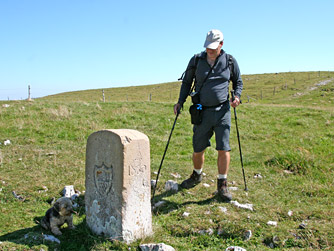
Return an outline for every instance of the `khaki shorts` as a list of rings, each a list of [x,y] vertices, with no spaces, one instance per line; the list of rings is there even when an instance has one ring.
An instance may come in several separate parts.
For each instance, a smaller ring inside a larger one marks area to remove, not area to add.
[[[193,146],[194,152],[201,152],[211,145],[210,140],[215,132],[216,146],[216,150],[230,151],[229,139],[231,123],[231,116],[230,105],[227,101],[224,105],[214,108],[208,108],[203,110],[203,117],[201,125],[193,125]]]

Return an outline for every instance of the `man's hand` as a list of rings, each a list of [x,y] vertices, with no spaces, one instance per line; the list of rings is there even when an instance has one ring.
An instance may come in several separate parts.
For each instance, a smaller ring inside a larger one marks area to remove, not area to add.
[[[180,113],[181,107],[182,106],[178,103],[174,105],[174,114],[177,115],[175,114]]]
[[[239,97],[235,96],[234,100],[233,102],[231,97],[230,103],[233,108],[237,107],[240,103],[240,101]]]

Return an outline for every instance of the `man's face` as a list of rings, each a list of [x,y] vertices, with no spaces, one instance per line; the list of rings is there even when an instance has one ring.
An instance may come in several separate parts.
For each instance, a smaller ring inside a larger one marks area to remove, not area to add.
[[[218,56],[220,53],[223,43],[220,43],[216,49],[212,49],[206,48],[206,51],[208,56],[211,60],[215,60]]]

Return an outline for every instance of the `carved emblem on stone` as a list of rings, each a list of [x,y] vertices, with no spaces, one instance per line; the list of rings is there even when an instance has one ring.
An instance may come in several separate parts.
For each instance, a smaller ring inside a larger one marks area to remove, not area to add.
[[[107,167],[103,162],[101,166],[94,165],[94,175],[95,185],[96,189],[101,196],[103,197],[107,195],[110,191],[112,186],[113,172],[113,166]]]

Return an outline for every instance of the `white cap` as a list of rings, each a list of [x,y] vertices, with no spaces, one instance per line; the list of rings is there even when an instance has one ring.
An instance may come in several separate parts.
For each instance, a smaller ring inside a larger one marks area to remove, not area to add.
[[[221,31],[214,29],[210,31],[207,34],[204,46],[206,48],[213,49],[217,49],[218,45],[223,41],[223,33]]]

